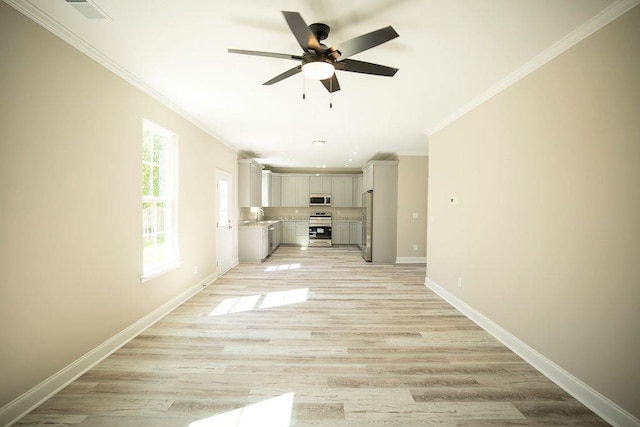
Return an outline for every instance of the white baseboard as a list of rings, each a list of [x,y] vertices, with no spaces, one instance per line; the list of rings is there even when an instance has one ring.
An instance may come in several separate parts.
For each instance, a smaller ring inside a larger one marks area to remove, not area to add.
[[[426,257],[397,257],[396,259],[396,263],[399,264],[426,264]]]
[[[476,310],[445,289],[428,278],[425,278],[425,285],[482,328],[530,364],[548,378],[613,426],[640,426],[640,420],[553,362]]]
[[[0,409],[0,426],[8,426],[14,423],[48,399],[110,355],[152,325],[217,279],[218,275],[215,273],[207,277],[112,337],[67,366],[9,403]]]

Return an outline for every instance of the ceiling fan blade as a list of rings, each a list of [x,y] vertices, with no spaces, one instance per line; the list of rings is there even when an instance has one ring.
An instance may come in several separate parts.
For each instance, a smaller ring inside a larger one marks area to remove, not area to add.
[[[232,49],[228,49],[228,52],[231,53],[249,55],[278,58],[283,59],[301,60],[302,58],[301,56],[288,54],[276,53],[268,52],[254,51],[246,50]]]
[[[322,83],[325,87],[330,93],[335,92],[340,90],[340,86],[337,77],[334,72],[334,74],[331,78],[323,80],[321,80]]]
[[[297,12],[282,11],[283,14],[292,32],[300,45],[305,52],[312,49],[318,53],[322,51],[319,43],[315,36],[311,31],[299,13]]]
[[[395,75],[398,70],[397,68],[361,61],[349,59],[335,62],[334,65],[337,70],[383,76],[387,76],[391,77]]]
[[[341,54],[340,59],[343,59],[382,44],[399,36],[397,32],[390,26],[389,26],[346,41],[338,45],[337,48]]]
[[[299,65],[279,75],[264,83],[262,84],[265,85],[271,85],[287,78],[296,74],[300,72],[302,68],[301,65]]]

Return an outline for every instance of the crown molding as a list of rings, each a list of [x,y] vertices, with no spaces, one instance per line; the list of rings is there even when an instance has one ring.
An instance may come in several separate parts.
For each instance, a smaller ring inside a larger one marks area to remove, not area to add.
[[[86,55],[133,86],[171,110],[235,152],[239,151],[237,147],[222,138],[200,121],[164,95],[147,84],[125,68],[121,66],[109,57],[83,40],[59,22],[27,0],[3,0],[9,5],[62,40]]]
[[[426,132],[429,137],[444,128],[467,113],[496,95],[575,45],[639,4],[640,0],[618,0],[579,27],[532,59],[462,107]]]

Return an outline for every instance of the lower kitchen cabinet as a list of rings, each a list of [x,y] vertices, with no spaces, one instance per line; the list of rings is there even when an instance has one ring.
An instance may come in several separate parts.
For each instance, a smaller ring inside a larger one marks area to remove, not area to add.
[[[332,221],[332,244],[350,244],[350,223],[346,221]]]
[[[263,261],[282,243],[283,233],[283,226],[281,222],[264,223],[264,225],[259,224],[247,226],[240,226],[238,233],[238,254],[240,262],[259,262]],[[271,232],[271,243],[269,236]]]
[[[302,220],[293,220],[289,221],[281,221],[282,227],[282,244],[289,244],[306,246],[309,242],[309,222]]]
[[[266,259],[269,254],[268,227],[256,227],[239,227],[238,236],[238,254],[240,262],[260,262],[265,259]]]
[[[362,247],[362,222],[358,221],[353,221],[349,223],[350,225],[350,243],[352,244],[356,244],[360,247]]]
[[[282,244],[296,244],[296,221],[282,221]]]
[[[282,222],[278,222],[274,224],[273,241],[274,246],[274,250],[282,243],[283,235]]]
[[[309,221],[295,221],[295,243],[299,245],[305,246],[309,244]]]

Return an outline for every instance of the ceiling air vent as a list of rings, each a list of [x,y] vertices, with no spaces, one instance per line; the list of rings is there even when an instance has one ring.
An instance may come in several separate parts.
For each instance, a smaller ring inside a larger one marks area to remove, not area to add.
[[[106,19],[110,19],[107,15],[94,4],[91,3],[87,0],[65,0],[68,4],[72,6],[84,16],[89,19],[99,20]]]

